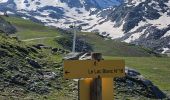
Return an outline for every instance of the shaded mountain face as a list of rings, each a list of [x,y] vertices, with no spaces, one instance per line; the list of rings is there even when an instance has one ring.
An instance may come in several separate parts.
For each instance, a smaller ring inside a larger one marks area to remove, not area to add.
[[[107,37],[111,37],[113,39],[117,39],[122,41],[139,45],[143,45],[147,47],[151,48],[158,52],[163,53],[170,48],[170,8],[170,0],[1,0],[0,5],[0,11],[3,12],[7,11],[7,13],[27,19],[30,19],[36,22],[42,23],[48,26],[52,26],[59,27],[65,29],[69,28],[69,26],[76,22],[76,25],[82,26],[83,31],[98,32],[102,35]]]

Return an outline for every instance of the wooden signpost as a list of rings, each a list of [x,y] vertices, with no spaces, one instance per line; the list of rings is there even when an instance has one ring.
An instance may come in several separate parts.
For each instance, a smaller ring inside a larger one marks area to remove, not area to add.
[[[92,56],[92,60],[65,60],[64,63],[64,77],[67,79],[79,79],[79,100],[113,100],[114,98],[113,82],[113,78],[117,77],[121,77],[125,76],[125,64],[124,60],[101,60],[101,54],[99,53],[94,53]],[[84,78],[82,79],[79,78]]]

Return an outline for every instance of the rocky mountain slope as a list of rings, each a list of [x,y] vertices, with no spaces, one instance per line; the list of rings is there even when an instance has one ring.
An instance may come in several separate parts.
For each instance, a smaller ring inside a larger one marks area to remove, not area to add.
[[[54,55],[52,54],[50,48],[49,50],[40,48],[38,46],[34,46],[28,45],[14,37],[10,37],[4,32],[7,32],[2,30],[1,32],[0,30],[0,99],[3,100],[15,100],[32,99],[37,100],[41,99],[48,98],[54,99],[54,95],[59,97],[58,98],[66,96],[67,97],[73,94],[74,93],[68,92],[73,90],[69,87],[68,84],[72,84],[71,81],[63,80],[62,74],[61,55],[64,53],[58,53]],[[6,25],[2,28],[3,29],[8,30],[8,31],[13,27],[11,24],[7,24],[5,23],[9,23],[2,18],[3,22],[1,20],[0,24]],[[60,93],[64,91],[69,93],[69,95],[61,95]],[[16,32],[11,30],[12,34]],[[53,59],[53,57],[59,58],[57,59]],[[50,54],[51,56],[48,55]],[[1,30],[1,26],[0,29]]]
[[[53,26],[62,28],[66,29],[75,22],[77,26],[82,26],[83,31],[89,31],[98,32],[104,36],[110,37],[113,39],[118,39],[122,41],[139,45],[143,45],[150,48],[154,49],[156,52],[163,53],[170,48],[170,29],[169,24],[170,24],[169,20],[170,18],[169,14],[170,8],[170,0],[32,0],[16,0],[18,1],[12,0],[0,0],[0,11],[27,19],[30,19],[36,22],[43,23],[48,26]]]
[[[74,93],[69,91],[74,91],[69,86],[69,84],[73,84],[75,82],[64,80],[62,76],[62,64],[59,59],[58,61],[51,58],[52,57],[52,53],[50,57],[49,58],[47,51],[42,51],[42,49],[38,49],[35,47],[33,47],[26,45],[18,40],[7,37],[0,34],[0,99],[3,100],[11,100],[15,99],[19,100],[26,99],[38,100],[49,99],[53,99],[57,96],[58,98],[63,97],[70,97],[68,96],[74,97],[74,96],[70,96],[74,94]],[[62,92],[66,93],[62,96],[61,94]]]
[[[129,2],[126,2],[121,5],[122,6],[117,7],[114,11],[109,14],[109,19],[110,19],[116,23],[115,26],[116,27],[121,27],[122,25],[122,30],[124,34],[122,37],[120,37],[121,40],[129,43],[133,43],[139,45],[143,45],[147,47],[152,48],[158,52],[162,52],[163,53],[170,48],[170,22],[170,17],[169,13],[170,9],[170,1],[168,0],[143,0],[139,3],[134,3],[134,4],[129,0]],[[135,0],[131,0],[133,1]]]

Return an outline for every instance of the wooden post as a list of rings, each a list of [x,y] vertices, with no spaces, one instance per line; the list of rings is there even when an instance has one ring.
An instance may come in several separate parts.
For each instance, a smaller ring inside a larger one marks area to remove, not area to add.
[[[90,100],[102,100],[102,80],[100,76],[98,76],[98,78],[93,79],[93,80],[90,86]],[[100,53],[92,53],[91,58],[93,60],[99,61],[102,60],[102,54]],[[94,65],[96,64],[95,62]]]

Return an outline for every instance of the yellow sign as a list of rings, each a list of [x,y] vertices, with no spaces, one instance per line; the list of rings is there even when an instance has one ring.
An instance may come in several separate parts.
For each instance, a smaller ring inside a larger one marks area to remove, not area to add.
[[[77,100],[90,100],[90,86],[93,80],[92,78],[88,78],[80,80],[79,81],[79,99]]]
[[[114,86],[113,82],[113,78],[102,78],[102,100],[113,100],[114,98],[113,92],[114,94],[113,90],[114,91],[113,87],[114,89],[113,85]],[[79,80],[79,100],[90,100],[90,86],[93,80],[92,78],[85,78],[87,79]]]
[[[113,83],[113,78],[102,78],[102,100],[114,100],[114,83],[113,85],[114,81]]]
[[[85,78],[97,78],[99,76],[103,78],[106,78],[121,77],[125,75],[125,64],[124,60],[102,60],[98,61],[94,60],[65,60],[64,63],[64,77],[68,79],[72,79]]]

